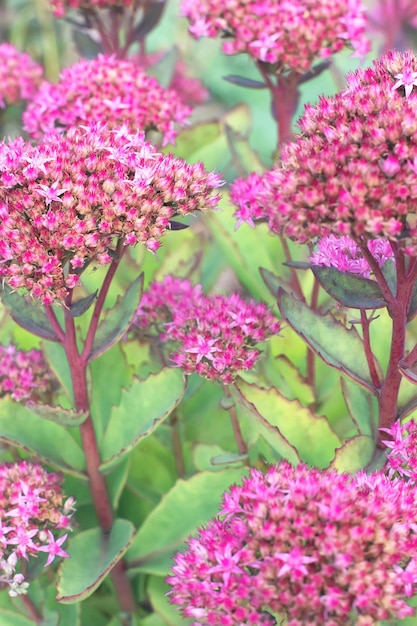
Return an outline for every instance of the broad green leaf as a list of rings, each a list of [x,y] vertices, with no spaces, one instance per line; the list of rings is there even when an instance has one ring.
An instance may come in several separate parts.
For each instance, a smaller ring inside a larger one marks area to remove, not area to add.
[[[372,437],[375,436],[377,425],[377,416],[375,413],[374,398],[367,390],[351,381],[342,378],[341,382],[343,395],[350,415],[356,426],[360,434]]]
[[[27,618],[20,613],[15,612],[4,608],[0,608],[0,620],[1,626],[34,626],[33,620]]]
[[[340,271],[335,268],[322,266],[313,265],[311,268],[315,276],[325,291],[341,304],[350,308],[361,309],[376,309],[386,307],[386,302],[379,286],[377,282],[360,276]]]
[[[81,425],[88,417],[88,412],[78,412],[72,409],[65,409],[60,406],[52,406],[44,404],[40,404],[30,401],[26,403],[26,407],[30,412],[35,414],[42,418],[64,426],[73,427]]]
[[[223,492],[231,485],[240,481],[242,477],[246,474],[245,470],[230,469],[219,472],[203,472],[195,475],[187,480],[179,479],[172,489],[164,496],[142,525],[138,532],[126,557],[129,567],[135,570],[165,576],[172,565],[171,557],[174,552],[182,547],[188,536],[193,533],[219,511]]]
[[[91,401],[91,410],[95,426],[96,434],[98,441],[102,437],[110,419],[111,414],[115,406],[120,404],[123,392],[123,388],[127,389],[132,385],[133,371],[133,366],[128,363],[120,342],[92,362],[90,366],[92,378]]]
[[[243,76],[237,75],[228,75],[223,77],[223,79],[233,84],[248,88],[257,89],[264,89],[268,88],[267,84],[264,82],[254,80]]]
[[[107,478],[107,483],[109,495],[112,505],[113,510],[117,510],[121,494],[124,488],[128,478],[131,460],[131,456],[129,456],[124,458],[122,462],[110,472]]]
[[[108,350],[124,336],[128,329],[133,319],[141,298],[143,289],[143,274],[141,274],[129,287],[124,294],[123,297],[119,297],[115,305],[109,310],[105,311],[103,321],[99,324],[89,357],[89,361],[92,361]]]
[[[38,455],[48,462],[65,472],[80,474],[85,470],[85,462],[84,455],[80,447],[64,427],[55,423],[45,420],[32,413],[25,407],[7,398],[3,398],[0,402],[0,440]]]
[[[79,602],[91,595],[109,573],[116,563],[122,558],[133,539],[135,530],[133,524],[127,520],[121,519],[116,519],[109,535],[104,535],[100,528],[94,528],[79,533],[71,539],[67,550],[70,557],[62,562],[59,569],[59,576],[57,601],[70,604]]]
[[[290,400],[297,399],[304,405],[312,404],[315,400],[313,390],[311,386],[306,381],[299,371],[286,355],[279,354],[274,358],[270,356],[266,362],[265,358],[261,363],[265,378],[271,385],[279,389],[280,393]]]
[[[74,401],[71,373],[65,351],[62,345],[57,343],[43,342],[42,345],[42,349],[49,366],[59,381],[66,395],[73,405]]]
[[[165,583],[164,578],[157,576],[150,576],[147,588],[150,601],[155,612],[159,615],[164,618],[166,624],[170,626],[185,626],[191,624],[191,619],[186,619],[182,617],[178,606],[176,607],[169,603],[169,599],[167,595],[171,588]]]
[[[293,298],[280,289],[278,297],[278,304],[283,317],[314,351],[321,358],[329,365],[339,370],[375,394],[375,389],[369,371],[362,340],[354,328],[349,330],[330,314],[322,315],[312,310],[305,304]],[[378,362],[377,364],[382,379],[382,374]]]
[[[233,394],[237,391],[241,399],[251,412],[259,425],[262,434],[265,438],[283,457],[296,464],[293,451],[296,450],[297,457],[309,464],[325,468],[334,457],[334,450],[342,445],[340,440],[331,428],[326,418],[315,415],[307,408],[302,406],[298,400],[288,400],[274,387],[266,389],[239,379],[235,384]],[[290,452],[290,456],[286,455]]]
[[[180,370],[172,368],[165,368],[157,374],[151,375],[145,380],[136,379],[128,390],[123,390],[120,405],[114,408],[107,428],[100,444],[101,458],[103,459],[102,470],[107,469],[116,463],[138,444],[140,440],[152,433],[162,421],[166,419],[178,404],[185,393],[185,382],[184,377]]]
[[[0,295],[3,302],[15,322],[23,328],[37,336],[52,341],[58,341],[58,338],[53,330],[46,314],[39,301],[27,295],[22,295],[11,289],[8,285],[4,284],[0,289]]]
[[[331,468],[336,470],[339,472],[344,472],[354,474],[360,470],[365,468],[371,461],[375,450],[375,442],[371,436],[360,435],[349,440],[340,448],[336,452],[335,457],[330,466]]]

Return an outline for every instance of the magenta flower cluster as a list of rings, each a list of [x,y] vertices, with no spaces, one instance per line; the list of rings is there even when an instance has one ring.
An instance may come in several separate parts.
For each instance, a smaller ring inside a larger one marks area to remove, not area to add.
[[[260,355],[257,345],[280,331],[280,322],[264,304],[244,301],[237,293],[231,296],[213,295],[204,295],[200,285],[194,286],[187,280],[168,276],[161,283],[154,282],[143,297],[134,323],[140,328],[145,328],[150,324],[156,324],[162,341],[170,343],[174,341],[175,351],[171,357],[171,361],[188,375],[195,372],[210,380],[218,380],[226,384],[231,383],[239,372],[253,368]]]
[[[9,595],[14,596],[27,592],[28,585],[20,567],[23,562],[42,553],[48,554],[45,567],[51,564],[56,557],[69,557],[62,547],[69,533],[62,534],[62,530],[71,530],[70,522],[74,509],[74,498],[66,499],[62,492],[60,475],[47,472],[38,464],[22,461],[14,464],[4,464],[0,466],[0,585],[9,589]]]
[[[219,176],[205,171],[202,164],[189,165],[171,155],[163,155],[143,139],[143,133],[131,134],[126,126],[112,131],[98,124],[91,127],[70,128],[65,135],[51,135],[36,147],[19,139],[9,144],[0,144],[0,274],[13,289],[25,288],[46,304],[63,299],[78,282],[80,273],[86,262],[92,260],[103,265],[111,262],[110,248],[116,239],[123,239],[125,245],[145,244],[152,252],[160,247],[160,237],[170,226],[172,218],[217,206],[218,196],[214,191],[222,182]]]
[[[154,129],[162,133],[164,145],[174,141],[177,133],[176,124],[183,126],[191,112],[191,108],[183,104],[176,92],[159,84],[155,78],[148,76],[134,61],[111,56],[99,55],[96,59],[82,61],[62,70],[58,83],[44,82],[23,115],[24,129],[33,137],[38,139],[54,131],[60,131],[79,124],[88,125],[94,122],[106,123],[110,128],[117,128],[125,123],[131,132],[144,131]]]
[[[190,33],[197,38],[206,36],[223,38],[222,48],[226,54],[234,54],[246,52],[256,60],[275,65],[278,73],[290,70],[302,73],[309,69],[317,57],[325,58],[342,49],[348,44],[352,45],[356,54],[362,56],[369,51],[369,43],[365,36],[366,25],[365,12],[360,0],[344,0],[337,2],[329,0],[182,0],[181,13],[191,21]]]
[[[54,376],[48,366],[41,351],[33,349],[27,352],[18,350],[14,345],[10,344],[9,346],[0,346],[0,396],[9,395],[15,400],[20,401],[27,399],[35,400],[41,398],[43,394],[52,390],[55,380]]]
[[[370,278],[371,270],[368,261],[364,258],[359,246],[352,238],[345,236],[338,237],[334,235],[330,235],[320,239],[316,249],[309,259],[313,265],[317,265],[335,268],[342,272],[356,274],[366,278]],[[379,239],[374,239],[367,243],[368,248],[380,268],[389,260],[393,258],[393,254],[389,240]]]
[[[349,76],[346,90],[332,98],[322,98],[317,106],[307,105],[304,116],[299,123],[302,134],[295,142],[284,147],[280,162],[265,176],[253,175],[249,183],[238,181],[234,189],[233,197],[238,206],[235,216],[241,221],[249,221],[259,219],[267,221],[270,230],[301,242],[314,242],[316,236],[336,235],[357,238],[387,238],[398,242],[411,254],[417,253],[417,231],[415,215],[417,211],[417,89],[417,57],[412,53],[391,52],[374,63],[373,67],[359,70]],[[249,197],[245,199],[245,186],[249,191]]]
[[[263,473],[253,469],[241,486],[234,486],[224,496],[221,517],[213,520],[189,541],[185,554],[177,553],[168,583],[172,586],[171,601],[180,606],[184,617],[191,618],[193,626],[274,625],[276,616],[286,614],[289,626],[311,626],[321,624],[328,626],[371,626],[378,620],[397,618],[401,619],[415,612],[404,600],[415,593],[417,586],[417,527],[415,523],[417,511],[417,492],[414,486],[400,479],[392,480],[381,473],[350,475],[299,466],[295,468],[285,461]]]
[[[37,90],[42,80],[43,72],[42,67],[39,65],[26,53],[21,52],[12,45],[7,43],[0,44],[0,108],[13,104],[21,100],[26,100],[32,98]]]
[[[95,9],[116,8],[130,7],[135,4],[133,0],[50,0],[54,11],[54,15],[59,18],[64,17],[68,9],[77,9],[85,11],[91,11]]]
[[[413,419],[403,425],[398,419],[389,429],[379,429],[388,433],[392,438],[382,441],[388,448],[386,467],[389,477],[395,477],[399,476],[417,485],[417,424]]]

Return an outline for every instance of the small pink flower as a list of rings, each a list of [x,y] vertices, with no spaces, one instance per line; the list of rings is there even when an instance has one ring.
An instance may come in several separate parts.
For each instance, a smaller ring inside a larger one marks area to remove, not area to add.
[[[394,77],[397,81],[392,88],[393,90],[398,89],[403,86],[405,90],[405,97],[408,98],[412,91],[414,86],[417,86],[417,72],[412,71],[408,68],[404,68],[404,71],[396,74],[395,73]]]

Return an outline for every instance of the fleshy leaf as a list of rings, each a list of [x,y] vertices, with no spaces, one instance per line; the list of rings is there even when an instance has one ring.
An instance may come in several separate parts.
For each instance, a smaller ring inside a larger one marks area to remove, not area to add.
[[[8,285],[4,284],[0,289],[0,296],[5,306],[8,310],[13,320],[20,326],[31,333],[41,338],[56,342],[58,339],[40,303],[34,299],[27,295],[23,295],[11,289]]]
[[[386,307],[386,302],[379,286],[377,282],[360,276],[345,272],[341,272],[337,268],[314,265],[311,268],[315,276],[324,290],[338,302],[347,307],[359,309],[376,309]]]
[[[179,479],[171,490],[161,498],[159,503],[148,516],[139,530],[126,556],[129,568],[140,571],[165,576],[172,565],[171,557],[174,552],[182,547],[188,536],[220,511],[222,493],[231,485],[241,481],[242,477],[246,474],[245,470],[228,469],[223,471],[215,472],[201,472],[186,480]]]
[[[72,381],[71,373],[64,347],[60,343],[42,342],[42,349],[49,366],[59,381],[64,391],[73,406],[74,401]]]
[[[343,372],[350,378],[375,393],[375,389],[370,374],[364,351],[363,342],[355,328],[349,330],[329,313],[322,315],[312,310],[305,304],[280,290],[278,296],[278,303],[282,316],[324,362],[333,367]],[[382,379],[381,367],[376,363],[379,375]]]
[[[26,407],[7,398],[3,398],[0,402],[0,440],[17,447],[36,454],[47,462],[65,472],[81,475],[85,468],[85,462],[84,455],[80,447],[64,427],[55,423],[45,420],[30,412]]]
[[[257,421],[261,433],[271,446],[276,449],[279,454],[294,464],[300,459],[305,462],[320,467],[326,467],[334,456],[334,450],[341,445],[341,441],[331,428],[328,421],[325,417],[315,415],[307,407],[303,407],[298,400],[287,400],[275,387],[263,388],[238,379],[234,386],[232,393],[236,393]],[[287,456],[290,450],[291,455]]]
[[[161,422],[166,419],[178,404],[185,393],[185,380],[181,371],[173,368],[165,368],[157,374],[151,375],[145,380],[135,380],[129,389],[123,391],[120,405],[113,409],[109,423],[99,447],[103,461],[101,470],[106,470],[117,462],[138,444],[140,440],[152,433]]]
[[[119,297],[114,307],[105,312],[103,321],[99,325],[89,358],[89,362],[95,359],[105,352],[121,339],[129,328],[139,304],[142,295],[143,287],[143,274],[141,274],[129,287],[123,297]]]
[[[59,569],[59,576],[57,601],[70,604],[79,602],[90,596],[106,577],[117,562],[123,557],[134,537],[135,529],[130,521],[122,519],[116,519],[109,535],[104,535],[100,528],[93,528],[79,533],[70,540],[67,550],[70,557],[62,562]]]
[[[354,474],[360,470],[365,468],[371,461],[375,450],[375,442],[373,438],[364,435],[360,435],[350,439],[340,448],[336,452],[335,457],[330,466],[330,468],[342,472]]]
[[[51,406],[44,404],[38,404],[29,400],[26,404],[26,408],[32,413],[36,414],[42,418],[63,426],[72,427],[79,426],[88,418],[88,412],[77,412],[71,409],[65,409],[60,406]]]
[[[20,613],[14,612],[0,606],[0,620],[1,626],[33,626],[34,622]]]
[[[78,317],[85,313],[89,309],[93,303],[97,296],[98,290],[81,299],[73,303],[70,308],[69,312],[72,317]]]
[[[290,260],[292,261],[286,261],[282,264],[287,267],[296,269],[301,270],[305,270],[309,269],[313,266],[310,262],[304,261]]]
[[[243,76],[237,75],[227,75],[222,78],[229,83],[248,88],[255,89],[266,89],[267,85],[263,82],[251,79]]]
[[[377,424],[377,417],[374,408],[374,398],[367,390],[351,381],[342,378],[341,383],[343,395],[350,415],[358,430],[359,434],[365,435],[371,437],[375,435]]]

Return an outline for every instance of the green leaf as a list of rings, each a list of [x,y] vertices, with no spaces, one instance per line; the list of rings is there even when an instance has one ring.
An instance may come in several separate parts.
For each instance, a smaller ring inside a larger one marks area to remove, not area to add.
[[[93,528],[79,533],[69,541],[68,553],[71,557],[62,562],[59,569],[59,576],[57,601],[67,604],[76,603],[90,596],[106,577],[117,562],[122,558],[133,539],[135,530],[133,525],[130,521],[122,519],[116,519],[109,535],[104,535],[100,528]]]
[[[312,465],[323,468],[327,466],[334,457],[334,450],[342,445],[338,436],[334,433],[325,417],[315,415],[307,408],[302,406],[298,400],[288,400],[274,387],[266,389],[239,379],[235,384],[232,393],[238,392],[238,396],[257,421],[261,432],[270,445],[274,447],[281,456],[288,459],[291,463],[296,464],[299,459]],[[293,457],[296,450],[296,458]]]
[[[22,614],[8,610],[9,609],[0,608],[0,620],[1,626],[34,626],[34,622],[30,619],[23,616]]]
[[[350,308],[363,309],[376,309],[386,307],[386,302],[379,286],[377,282],[360,276],[340,271],[335,268],[322,266],[313,265],[311,268],[315,276],[325,291],[341,304]]]
[[[5,283],[0,289],[0,296],[4,304],[8,310],[13,320],[20,326],[31,333],[41,338],[56,342],[59,341],[39,301],[36,300],[27,295],[22,295],[13,290]]]
[[[282,316],[322,360],[332,367],[341,371],[358,383],[375,393],[375,389],[369,371],[362,340],[354,328],[348,330],[342,323],[338,321],[330,314],[322,315],[312,310],[305,304],[293,298],[280,289],[278,296],[278,303]],[[379,364],[376,363],[379,375],[382,379],[382,374]]]
[[[113,410],[109,423],[99,447],[103,461],[101,470],[106,470],[117,462],[138,444],[140,440],[152,433],[161,422],[166,419],[178,404],[185,393],[185,380],[181,371],[173,368],[165,368],[157,374],[151,375],[145,380],[135,380],[129,390],[123,390],[120,405]]]
[[[97,296],[98,290],[97,290],[91,294],[73,303],[70,308],[69,312],[72,317],[79,317],[89,309],[93,303]]]
[[[94,360],[109,349],[123,337],[131,324],[141,299],[143,288],[143,274],[141,274],[129,287],[123,297],[119,297],[114,307],[106,311],[104,317],[103,321],[99,324],[89,357],[89,361]]]
[[[350,415],[358,430],[359,434],[374,437],[377,429],[377,417],[375,413],[374,398],[367,390],[351,381],[342,378],[341,383],[343,395]]]
[[[50,368],[58,379],[66,395],[72,404],[74,404],[74,400],[71,373],[65,351],[61,344],[48,342],[42,342],[42,350]]]
[[[80,604],[75,604],[69,605],[59,604],[56,600],[56,591],[53,586],[49,586],[46,590],[47,596],[45,607],[52,617],[54,614],[57,618],[57,626],[80,626]]]
[[[0,402],[0,440],[9,444],[36,454],[62,471],[79,475],[85,470],[85,461],[83,451],[66,429],[62,426],[43,419],[32,413],[25,407],[7,398],[3,398]]]
[[[167,585],[162,577],[156,576],[151,576],[147,588],[150,601],[155,612],[165,619],[165,624],[169,624],[169,626],[185,626],[192,623],[190,619],[185,619],[180,613],[179,608],[169,603],[167,595],[171,588]]]
[[[257,81],[243,76],[237,75],[227,75],[222,77],[224,80],[233,84],[247,88],[258,89],[266,89],[267,87],[266,82]]]
[[[193,448],[193,459],[195,467],[200,471],[210,470],[209,471],[223,470],[227,466],[237,465],[241,466],[243,462],[247,460],[248,456],[247,454],[243,455],[236,453],[227,452],[218,445],[201,444],[197,443]]]
[[[36,414],[42,418],[64,426],[73,427],[81,425],[88,418],[88,412],[77,412],[72,409],[65,409],[60,406],[52,406],[44,404],[38,404],[29,400],[26,404],[26,408],[32,413]]]
[[[230,469],[219,472],[203,472],[195,475],[187,480],[179,479],[175,485],[161,500],[144,522],[138,532],[126,557],[129,567],[141,571],[165,576],[172,565],[171,558],[172,554],[181,547],[189,535],[195,532],[197,528],[205,523],[219,511],[222,493],[231,485],[237,482],[246,474],[245,470]]]
[[[365,468],[371,461],[375,450],[375,442],[371,436],[360,435],[348,440],[343,446],[336,451],[335,457],[330,466],[331,469],[335,469],[339,472],[344,472],[354,474],[360,470]]]

